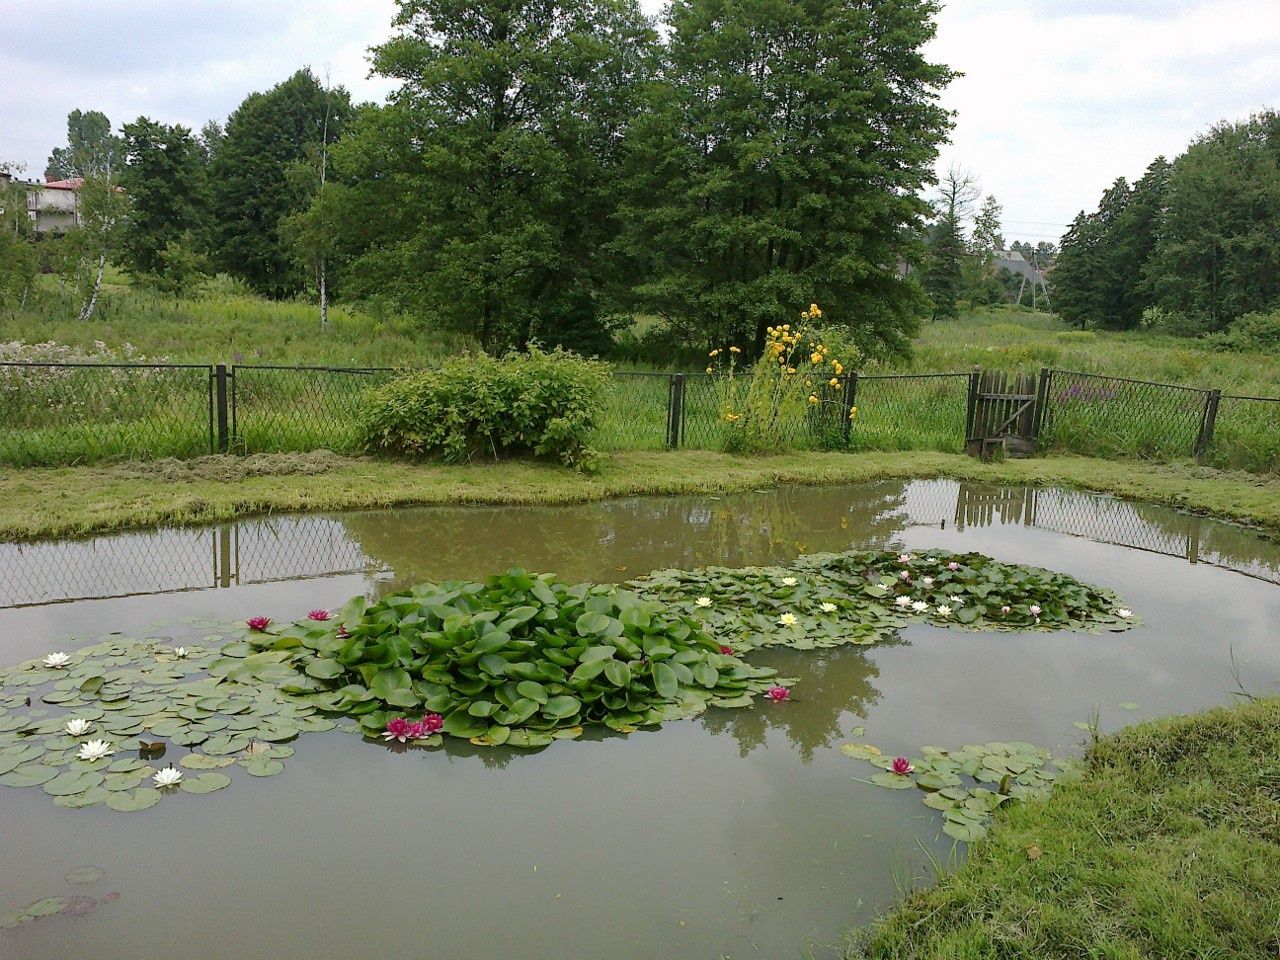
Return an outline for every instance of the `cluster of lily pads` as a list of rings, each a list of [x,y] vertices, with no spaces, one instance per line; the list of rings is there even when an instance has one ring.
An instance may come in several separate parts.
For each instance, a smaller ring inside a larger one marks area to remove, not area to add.
[[[192,648],[115,636],[72,653],[57,653],[0,671],[0,785],[40,788],[59,806],[143,810],[176,793],[206,794],[228,787],[235,769],[259,778],[280,773],[298,734],[342,727],[387,740],[433,748],[450,735],[484,746],[542,747],[596,724],[624,733],[720,707],[749,707],[761,695],[778,703],[790,698],[789,682],[742,656],[764,645],[800,649],[874,643],[915,620],[976,629],[1126,629],[1137,620],[1111,593],[1050,571],[1001,563],[979,554],[864,552],[803,556],[787,567],[661,571],[623,586],[566,583],[516,570],[478,582],[427,583],[373,602],[358,596],[339,611],[314,610],[293,624],[275,625],[267,617],[250,617],[234,640],[215,634]],[[992,744],[951,754],[938,750],[913,764],[918,784],[934,791],[954,836],[975,834],[994,791],[959,786],[960,773],[983,779],[1002,770]],[[1045,768],[1018,746],[1000,761],[1013,779],[994,794],[1015,796],[1046,781]],[[905,786],[891,765],[872,781]]]
[[[305,730],[333,729],[335,720],[318,715],[316,708],[290,695],[284,687],[294,673],[260,671],[244,666],[251,647],[241,641],[218,648],[172,648],[160,642],[114,637],[72,653],[59,653],[0,671],[0,786],[39,787],[59,806],[74,808],[103,805],[124,813],[147,809],[171,793],[207,794],[227,787],[232,779],[219,770],[233,766],[254,777],[278,774],[294,748],[283,744]],[[207,638],[221,644],[222,636]]]
[[[784,700],[787,691],[771,669],[750,665],[717,642],[695,620],[611,586],[561,583],[553,578],[516,570],[478,582],[425,583],[373,603],[358,597],[330,619],[306,619],[277,630],[264,627],[249,638],[257,652],[245,659],[294,673],[284,685],[293,696],[322,711],[355,717],[367,735],[434,746],[447,734],[481,745],[544,746],[556,739],[578,737],[585,725],[599,724],[620,732],[697,715],[709,706],[744,707],[760,694]]]
[[[703,621],[709,632],[741,653],[764,645],[807,649],[876,642],[911,622],[987,630],[1126,630],[1139,621],[1111,592],[1061,573],[1033,567],[1003,563],[978,553],[958,554],[935,550],[914,554],[891,551],[857,551],[800,556],[789,566],[660,571],[628,585],[637,595],[662,602],[673,609]]]
[[[0,915],[0,931],[14,929],[58,915],[74,917],[84,916],[99,906],[119,899],[119,892],[113,890],[93,895],[87,892],[92,886],[101,882],[105,876],[105,871],[95,866],[85,866],[74,869],[66,875],[65,880],[74,892],[45,897],[22,908],[9,911]]]
[[[1021,741],[966,745],[955,751],[929,746],[922,747],[920,758],[890,757],[869,744],[847,743],[840,749],[848,756],[869,762],[881,770],[869,778],[869,782],[885,788],[899,790],[917,788],[925,792],[923,804],[944,814],[943,832],[956,840],[971,842],[983,838],[996,809],[1005,802],[1047,795],[1061,772],[1070,768],[1071,761],[1055,760],[1048,750]]]

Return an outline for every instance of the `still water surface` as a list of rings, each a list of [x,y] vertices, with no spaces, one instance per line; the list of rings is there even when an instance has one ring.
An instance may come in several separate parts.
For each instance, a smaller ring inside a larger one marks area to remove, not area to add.
[[[273,519],[46,544],[0,546],[0,655],[5,663],[83,645],[110,631],[197,641],[214,621],[263,614],[290,620],[308,609],[426,579],[475,577],[516,564],[573,579],[624,580],[656,568],[768,563],[810,552],[876,545],[980,550],[1009,561],[1044,565],[1117,590],[1144,618],[1144,626],[1121,635],[987,635],[916,626],[877,648],[754,655],[799,679],[793,703],[721,712],[631,736],[562,741],[535,755],[465,748],[433,752],[386,748],[336,733],[303,735],[283,775],[263,780],[238,776],[230,789],[208,797],[176,796],[143,813],[56,809],[40,791],[0,788],[0,913],[45,897],[74,893],[61,878],[73,868],[93,863],[108,874],[87,893],[120,895],[84,916],[55,916],[0,935],[0,958],[130,960],[168,955],[207,958],[504,958],[538,960],[836,956],[840,933],[892,904],[898,884],[927,876],[927,856],[946,859],[952,847],[916,794],[883,790],[855,780],[871,770],[838,752],[855,726],[885,752],[913,754],[923,745],[1026,739],[1064,753],[1078,751],[1082,733],[1071,724],[1098,711],[1104,731],[1147,717],[1227,703],[1239,684],[1256,693],[1280,690],[1280,544],[1248,531],[1155,507],[1082,494],[930,481],[772,491],[732,496],[634,499],[556,508],[436,508]]]

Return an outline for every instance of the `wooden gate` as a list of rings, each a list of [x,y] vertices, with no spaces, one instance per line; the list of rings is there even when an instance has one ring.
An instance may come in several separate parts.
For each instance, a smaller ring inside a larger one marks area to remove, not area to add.
[[[988,460],[997,447],[1002,447],[1009,456],[1028,456],[1035,452],[1036,428],[1037,386],[1034,376],[1018,374],[1012,375],[1002,371],[974,372],[970,381],[966,439],[966,453]]]

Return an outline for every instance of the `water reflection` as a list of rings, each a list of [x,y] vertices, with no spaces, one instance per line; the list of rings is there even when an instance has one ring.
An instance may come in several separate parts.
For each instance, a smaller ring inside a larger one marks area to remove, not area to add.
[[[171,529],[29,544],[0,544],[0,608],[232,587],[349,574],[373,575],[399,587],[426,579],[477,577],[511,565],[556,572],[566,579],[623,580],[659,567],[756,564],[784,561],[799,553],[881,544],[916,526],[969,527],[1024,525],[1209,564],[1280,584],[1280,548],[1270,550],[1254,532],[1161,507],[1084,493],[937,480],[844,487],[788,488],[725,497],[636,498],[575,506],[426,508],[247,520],[216,527]]]

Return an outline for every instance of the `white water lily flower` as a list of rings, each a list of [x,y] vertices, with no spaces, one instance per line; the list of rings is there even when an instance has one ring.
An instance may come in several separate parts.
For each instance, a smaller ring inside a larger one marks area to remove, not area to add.
[[[1042,609],[1039,605],[1033,604],[1029,607],[1029,611],[1034,617],[1038,617]]]
[[[911,604],[913,610],[918,613],[923,613],[929,609],[929,603],[922,601],[916,601]]]
[[[964,600],[960,596],[956,595],[950,595],[948,598],[952,605],[958,607],[964,605]]]
[[[931,577],[925,576],[927,577],[922,578],[922,584],[926,587],[931,587],[935,580]]]
[[[1116,611],[1117,616],[1123,619],[1129,619],[1132,615],[1132,611],[1126,608],[1121,608]]]
[[[179,646],[173,649],[174,657],[181,659],[186,657],[188,653],[187,649],[183,646]]]
[[[695,606],[702,608],[706,608],[712,606],[712,602],[711,598],[703,596],[705,597],[700,597],[695,600]]]
[[[825,613],[834,613],[838,609],[836,604],[829,602],[822,602],[820,609]]]
[[[797,578],[793,577],[785,577],[781,579],[781,584],[788,587],[795,586],[797,582]]]
[[[1005,615],[1009,614],[1012,608],[1006,605],[1000,608],[1000,612]]]
[[[904,570],[900,572],[900,579],[904,581],[910,580],[910,573]]]
[[[104,759],[114,753],[110,743],[104,740],[97,739],[86,742],[80,746],[77,755],[78,759],[90,762]]]
[[[907,564],[911,562],[912,558],[910,554],[904,553],[899,555],[897,559],[899,563]]]
[[[42,660],[44,667],[52,669],[59,669],[67,667],[71,661],[70,656],[64,652],[56,652],[48,655]]]
[[[78,737],[85,735],[91,728],[91,722],[82,718],[74,718],[66,722],[65,731],[69,736]]]
[[[944,617],[950,616],[952,609],[949,605],[939,605],[937,609],[938,614]]]
[[[957,561],[952,561],[947,564],[947,569],[951,571],[956,571],[959,569],[959,565]]]
[[[906,608],[912,604],[910,597],[905,595],[902,595],[895,598],[895,605],[900,608]]]
[[[171,765],[156,772],[152,778],[157,788],[170,788],[177,785],[181,782],[183,773]]]
[[[787,627],[793,626],[797,623],[797,619],[795,615],[790,613],[783,613],[778,620],[779,625]]]

